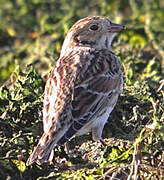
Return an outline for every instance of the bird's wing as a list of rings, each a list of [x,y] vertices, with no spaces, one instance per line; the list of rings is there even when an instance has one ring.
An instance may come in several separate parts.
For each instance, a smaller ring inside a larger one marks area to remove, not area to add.
[[[53,131],[57,131],[62,128],[60,127],[62,126],[61,119],[65,118],[66,115],[68,116],[65,109],[71,99],[71,94],[73,83],[74,78],[71,76],[76,76],[72,70],[71,72],[71,64],[74,59],[74,54],[70,53],[68,56],[60,58],[57,62],[55,66],[52,70],[48,79],[45,86],[44,96],[43,111],[43,123],[44,133],[52,133]]]
[[[49,161],[53,156],[53,148],[55,144],[61,145],[65,143],[83,127],[88,122],[107,105],[106,102],[109,97],[111,106],[115,98],[114,98],[120,89],[122,82],[122,71],[120,65],[116,56],[109,52],[94,51],[93,53],[79,52],[74,52],[65,57],[60,58],[56,63],[56,67],[52,70],[45,87],[44,100],[43,114],[43,118],[44,132],[38,143],[36,147],[28,159],[26,163],[28,165],[32,164],[35,160],[39,164]]]
[[[55,114],[54,107],[56,99],[57,99],[57,79],[54,75],[54,77],[52,77],[52,71],[46,83],[45,88],[44,95],[43,112],[43,124],[44,132],[47,133],[48,133],[49,130],[52,126],[53,123],[55,126],[55,119],[52,118],[56,115]]]
[[[89,62],[92,62],[88,66],[86,72],[79,74],[79,79],[83,80],[76,84],[71,102],[71,106],[72,122],[61,139],[58,142],[59,145],[63,144],[67,141],[83,127],[87,123],[96,115],[101,112],[104,107],[107,106],[107,101],[109,101],[112,108],[115,104],[123,82],[122,77],[122,69],[120,64],[117,58],[113,53],[107,52],[104,54],[100,52],[98,56],[95,51],[95,55],[90,56]]]

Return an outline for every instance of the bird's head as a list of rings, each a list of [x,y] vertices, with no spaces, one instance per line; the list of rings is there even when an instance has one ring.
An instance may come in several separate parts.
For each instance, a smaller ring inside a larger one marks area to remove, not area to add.
[[[117,33],[124,29],[124,26],[120,24],[116,24],[111,22],[108,18],[104,17],[96,16],[92,16],[94,17],[88,17],[80,20],[75,23],[69,31],[64,41],[61,52],[61,56],[65,54],[65,51],[69,49],[70,48],[79,47],[79,46],[96,48],[99,49],[110,49],[111,45],[113,39],[116,34]]]

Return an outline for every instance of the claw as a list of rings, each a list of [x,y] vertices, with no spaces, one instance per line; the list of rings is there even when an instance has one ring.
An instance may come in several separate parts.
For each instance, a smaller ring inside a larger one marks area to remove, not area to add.
[[[101,143],[104,147],[108,145],[106,143],[101,137],[100,141]]]

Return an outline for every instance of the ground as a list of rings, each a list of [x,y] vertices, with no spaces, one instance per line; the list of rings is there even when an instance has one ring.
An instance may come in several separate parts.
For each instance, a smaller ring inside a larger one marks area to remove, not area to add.
[[[9,1],[0,0],[1,5],[0,10],[0,31],[1,35],[0,40],[0,85],[1,83],[0,95],[0,175],[2,179],[20,179],[24,180],[35,179],[84,179],[88,180],[97,179],[153,179],[163,179],[164,175],[164,83],[164,27],[164,2],[152,0],[146,1],[140,1],[126,0],[110,1],[108,2],[104,0],[91,2],[87,0],[78,2],[73,0],[71,4],[65,1],[59,2],[55,0],[49,2],[42,0],[30,0],[28,3],[24,0]],[[55,156],[53,163],[40,166],[35,164],[30,167],[26,167],[25,163],[32,150],[37,143],[42,131],[42,113],[43,93],[46,79],[49,71],[59,55],[60,49],[65,35],[68,30],[75,21],[81,18],[90,15],[101,15],[109,17],[113,22],[125,24],[126,30],[120,33],[113,42],[112,49],[120,59],[124,69],[124,88],[119,100],[106,125],[103,132],[103,137],[107,145],[104,147],[98,142],[93,142],[90,134],[72,139],[69,143],[71,153],[67,154],[63,147],[55,146]]]

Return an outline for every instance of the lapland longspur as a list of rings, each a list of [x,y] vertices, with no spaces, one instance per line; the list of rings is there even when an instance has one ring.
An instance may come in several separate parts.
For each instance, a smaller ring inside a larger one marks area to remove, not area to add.
[[[120,62],[115,54],[110,50],[112,41],[116,33],[124,29],[123,25],[112,23],[107,17],[94,16],[82,19],[75,23],[69,31],[65,39],[62,47],[60,56],[50,74],[45,86],[43,114],[43,126],[44,132],[38,143],[38,144],[28,159],[26,164],[30,165],[34,162],[41,164],[48,161],[51,161],[53,157],[53,149],[55,145],[63,145],[73,137],[78,135],[82,135],[92,131],[92,136],[94,141],[102,140],[101,137],[104,126],[117,101],[123,85],[123,71]]]

